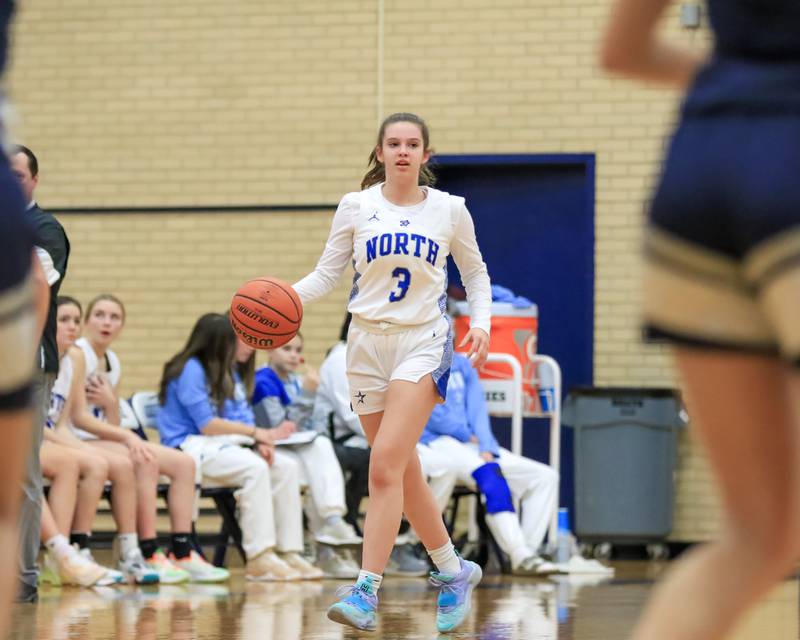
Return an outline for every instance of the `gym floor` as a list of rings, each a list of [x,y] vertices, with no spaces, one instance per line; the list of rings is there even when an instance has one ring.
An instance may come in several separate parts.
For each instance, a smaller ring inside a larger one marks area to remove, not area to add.
[[[567,576],[544,579],[526,579],[494,574],[487,576],[474,593],[474,610],[466,624],[455,633],[438,635],[435,628],[435,593],[425,579],[387,578],[380,592],[380,622],[376,633],[359,632],[328,621],[325,612],[343,581],[326,581],[298,583],[256,583],[245,581],[241,567],[233,567],[231,582],[221,585],[190,585],[86,589],[41,587],[39,604],[14,605],[11,640],[113,640],[327,640],[370,637],[383,639],[479,638],[490,640],[625,640],[657,576],[668,566],[664,562],[614,561],[615,577]],[[800,581],[797,576],[785,581],[745,621],[733,637],[737,640],[800,640],[798,620]]]

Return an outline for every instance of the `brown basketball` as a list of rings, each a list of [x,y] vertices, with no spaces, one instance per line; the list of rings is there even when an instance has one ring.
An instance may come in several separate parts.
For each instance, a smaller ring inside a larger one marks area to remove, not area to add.
[[[298,332],[302,319],[302,304],[297,294],[289,284],[276,278],[264,277],[251,280],[243,284],[235,293],[231,303],[230,316],[231,324],[238,336],[246,343],[254,348],[266,350],[276,348],[290,341]]]

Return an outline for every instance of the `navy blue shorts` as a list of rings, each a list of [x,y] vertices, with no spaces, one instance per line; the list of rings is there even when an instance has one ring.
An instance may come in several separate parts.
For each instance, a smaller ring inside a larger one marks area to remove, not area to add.
[[[34,294],[32,280],[30,276],[34,243],[36,234],[30,216],[26,214],[22,192],[4,157],[0,155],[0,391],[0,411],[14,410],[30,406],[35,353],[38,338],[34,333]]]
[[[653,200],[645,244],[644,311],[648,337],[693,345],[780,355],[796,363],[800,362],[800,116],[762,116],[750,114],[689,118],[682,122],[673,138],[664,165],[663,174]]]

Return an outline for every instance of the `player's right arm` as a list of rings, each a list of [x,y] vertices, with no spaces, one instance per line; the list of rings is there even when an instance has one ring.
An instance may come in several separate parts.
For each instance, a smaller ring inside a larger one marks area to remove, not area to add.
[[[334,216],[326,246],[314,270],[309,274],[293,285],[301,300],[304,305],[324,296],[335,287],[343,271],[351,261],[353,255],[354,229],[353,220],[360,207],[360,193],[351,193],[344,196],[341,201]]]
[[[34,249],[32,260],[32,270],[31,268],[34,289],[35,313],[36,324],[35,335],[41,336],[43,332],[47,319],[49,309],[50,293],[50,289],[45,272]]]

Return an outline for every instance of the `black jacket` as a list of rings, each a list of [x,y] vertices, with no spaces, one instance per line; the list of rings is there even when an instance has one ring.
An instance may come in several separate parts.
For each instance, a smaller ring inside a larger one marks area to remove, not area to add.
[[[54,216],[45,212],[35,203],[33,207],[27,211],[33,217],[37,232],[36,246],[42,248],[50,255],[55,269],[61,276],[55,283],[50,286],[50,299],[48,315],[41,341],[41,348],[42,358],[39,364],[48,373],[57,373],[59,364],[58,350],[56,338],[57,295],[66,275],[70,246],[64,229]]]

